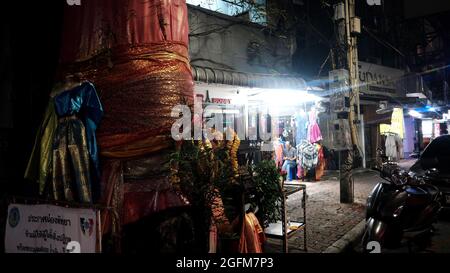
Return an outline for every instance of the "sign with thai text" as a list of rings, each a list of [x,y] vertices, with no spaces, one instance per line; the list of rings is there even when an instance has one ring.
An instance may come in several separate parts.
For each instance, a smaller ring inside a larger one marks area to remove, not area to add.
[[[376,94],[404,96],[403,91],[399,89],[399,84],[405,74],[405,71],[398,69],[388,67],[359,61],[358,65],[359,71],[359,75],[360,91],[370,94]]]
[[[97,231],[97,219],[95,210],[91,209],[78,209],[68,208],[50,205],[32,205],[10,204],[8,208],[8,217],[6,222],[5,243],[5,252],[10,253],[70,253],[69,246],[76,244],[78,247],[77,252],[82,253],[96,253]]]

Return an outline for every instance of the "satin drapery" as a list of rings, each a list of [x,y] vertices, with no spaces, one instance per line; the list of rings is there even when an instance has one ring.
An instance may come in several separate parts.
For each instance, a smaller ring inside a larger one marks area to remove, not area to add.
[[[189,64],[187,8],[184,0],[92,0],[83,2],[81,6],[66,6],[63,39],[60,61],[60,71],[62,75],[69,73],[77,74],[82,80],[89,80],[95,84],[104,108],[105,114],[97,133],[101,157],[105,160],[107,172],[102,176],[104,197],[116,196],[116,198],[104,198],[103,204],[115,208],[117,216],[121,216],[121,222],[131,222],[148,215],[160,209],[184,204],[177,201],[172,193],[158,191],[156,196],[166,197],[167,202],[160,198],[154,207],[150,202],[154,197],[156,192],[140,187],[117,186],[129,183],[123,179],[121,167],[126,161],[137,157],[148,158],[174,147],[170,131],[174,120],[171,116],[172,107],[179,104],[193,104],[193,82]],[[122,199],[119,203],[112,200]]]

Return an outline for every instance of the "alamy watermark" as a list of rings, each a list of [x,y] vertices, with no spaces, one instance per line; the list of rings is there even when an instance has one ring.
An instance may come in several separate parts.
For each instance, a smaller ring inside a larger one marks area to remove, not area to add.
[[[70,6],[81,6],[81,0],[66,0],[66,3]]]
[[[366,0],[368,5],[373,6],[381,6],[381,0]]]
[[[232,106],[221,107],[217,105],[209,105],[204,108],[199,104],[195,104],[193,114],[191,108],[186,105],[178,105],[172,108],[171,116],[176,119],[171,128],[171,135],[173,139],[177,141],[184,140],[196,140],[200,141],[206,139],[211,141],[216,140],[225,140],[232,141],[237,133],[238,139],[259,140],[267,143],[273,140],[277,137],[280,130],[278,119],[270,117],[267,107],[262,107],[249,111],[247,116]],[[272,145],[266,145],[261,149],[266,150],[272,150]],[[246,125],[252,120],[251,126]]]

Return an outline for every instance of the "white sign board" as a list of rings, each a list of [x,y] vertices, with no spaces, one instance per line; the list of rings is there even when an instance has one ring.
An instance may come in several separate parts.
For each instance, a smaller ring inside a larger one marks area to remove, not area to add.
[[[392,96],[404,96],[403,91],[398,89],[398,84],[406,72],[402,70],[365,62],[359,61],[358,65],[359,73],[360,91],[369,94],[376,94]]]
[[[6,222],[5,243],[5,252],[10,253],[68,253],[72,252],[87,253],[96,253],[97,231],[97,221],[95,209],[79,209],[67,208],[50,205],[32,205],[10,204],[8,208],[8,217]],[[74,252],[71,246],[77,246]]]

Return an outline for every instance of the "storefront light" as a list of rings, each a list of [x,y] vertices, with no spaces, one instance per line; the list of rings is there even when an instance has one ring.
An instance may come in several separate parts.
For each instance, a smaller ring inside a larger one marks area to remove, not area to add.
[[[419,118],[419,119],[423,117],[423,115],[417,111],[415,110],[409,110],[408,113],[409,115],[415,118]]]
[[[269,105],[274,106],[293,106],[305,103],[312,102],[316,102],[321,100],[321,98],[315,95],[311,94],[306,91],[292,90],[280,89],[276,89],[276,90],[264,92],[261,95],[262,99]]]

